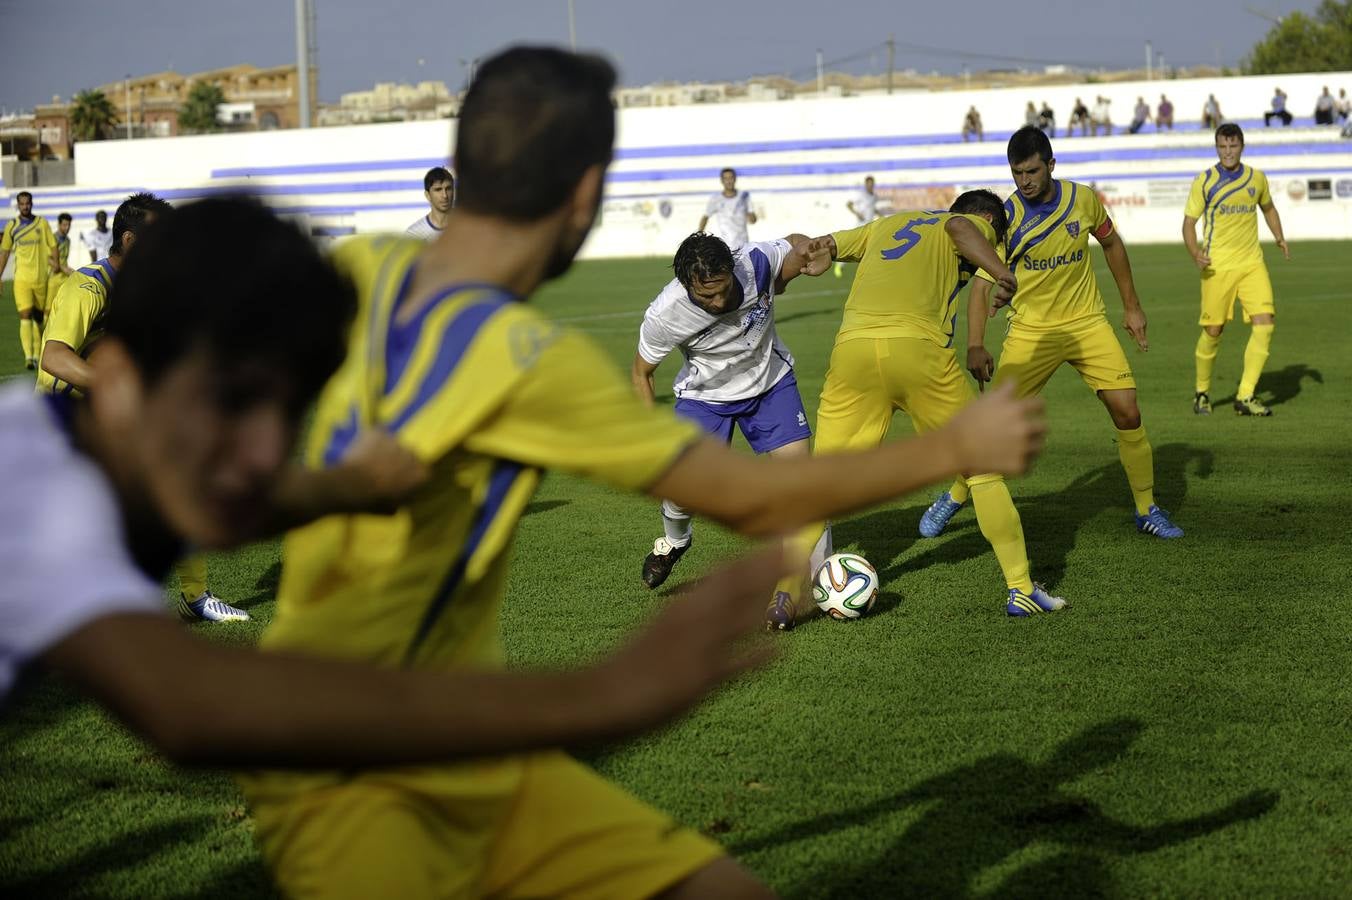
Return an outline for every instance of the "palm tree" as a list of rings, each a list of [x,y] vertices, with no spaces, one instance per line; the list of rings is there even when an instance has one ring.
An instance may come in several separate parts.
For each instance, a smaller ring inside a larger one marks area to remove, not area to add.
[[[222,127],[217,118],[217,107],[227,101],[220,86],[200,81],[191,88],[185,103],[178,113],[178,123],[181,131],[189,133],[198,133],[220,131]]]
[[[87,90],[77,93],[73,100],[70,113],[71,134],[75,141],[105,139],[111,134],[118,119],[117,112],[108,98],[103,92],[96,90]]]

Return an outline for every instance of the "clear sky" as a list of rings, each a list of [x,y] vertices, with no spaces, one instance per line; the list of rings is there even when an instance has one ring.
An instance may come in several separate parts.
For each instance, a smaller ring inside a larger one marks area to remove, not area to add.
[[[641,84],[663,80],[741,80],[755,75],[787,74],[802,80],[812,76],[819,47],[834,69],[860,74],[885,70],[886,56],[880,45],[891,32],[898,42],[897,67],[959,72],[965,62],[974,70],[1058,62],[1118,68],[1143,65],[1146,40],[1173,65],[1218,63],[1234,67],[1271,25],[1245,6],[1273,15],[1316,8],[1317,0],[1130,0],[1097,4],[1083,0],[1044,0],[1032,2],[893,0],[574,0],[578,47],[603,51],[619,64],[624,84]],[[290,0],[0,0],[1,108],[24,108],[98,84],[167,69],[188,73],[245,62],[265,67],[295,60],[294,3]],[[443,80],[454,90],[463,85],[466,61],[518,41],[568,43],[568,0],[482,0],[478,2],[314,0],[318,25],[321,100],[335,101],[342,92],[366,89],[378,81]]]

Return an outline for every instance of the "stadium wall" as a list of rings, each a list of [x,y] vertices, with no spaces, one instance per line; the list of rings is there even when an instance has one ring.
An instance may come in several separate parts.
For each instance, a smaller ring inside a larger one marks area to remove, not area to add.
[[[619,150],[609,176],[600,225],[583,252],[590,257],[668,255],[683,236],[695,228],[723,165],[739,169],[739,187],[749,191],[761,221],[751,229],[752,239],[849,227],[853,219],[844,207],[869,173],[886,203],[895,208],[942,208],[962,188],[985,185],[1004,195],[1010,188],[1003,141],[1022,122],[1026,102],[1049,102],[1058,114],[1056,175],[1093,184],[1110,207],[1122,233],[1131,242],[1177,242],[1183,204],[1192,176],[1215,162],[1210,133],[1199,130],[1201,105],[1214,92],[1224,113],[1246,127],[1246,161],[1268,172],[1288,235],[1294,239],[1352,237],[1352,141],[1340,139],[1337,128],[1312,127],[1313,103],[1323,87],[1352,89],[1351,73],[1139,82],[847,97],[624,110],[619,115]],[[175,203],[229,189],[252,191],[320,236],[401,230],[425,210],[420,181],[427,167],[445,163],[456,123],[439,121],[80,144],[76,155],[76,186],[34,190],[38,210],[53,220],[62,209],[75,215],[77,232],[89,227],[95,209],[111,209],[132,189],[153,189]],[[1175,130],[1065,138],[1065,119],[1077,96],[1091,106],[1099,93],[1111,98],[1116,132],[1121,132],[1139,95],[1155,107],[1163,90],[1175,104]],[[1275,85],[1288,92],[1294,127],[1263,128],[1262,118]],[[982,112],[986,127],[985,143],[962,143],[960,121],[972,104]]]

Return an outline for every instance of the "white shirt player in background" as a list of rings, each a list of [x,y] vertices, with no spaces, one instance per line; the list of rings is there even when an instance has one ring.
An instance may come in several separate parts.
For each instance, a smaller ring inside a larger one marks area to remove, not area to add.
[[[866,224],[882,216],[879,210],[878,197],[875,192],[875,178],[870,175],[865,178],[863,188],[845,205],[858,221],[849,227],[855,227],[859,224]],[[836,261],[833,268],[834,274],[837,278],[843,277],[844,271],[844,264]]]
[[[89,251],[91,263],[104,259],[109,255],[113,241],[113,234],[107,223],[107,213],[103,210],[98,210],[95,215],[95,228],[81,233],[81,240]]]
[[[445,167],[432,167],[424,176],[424,191],[429,207],[429,212],[417,220],[406,229],[406,234],[428,242],[435,239],[445,226],[448,215],[454,204],[455,184],[453,175]]]
[[[736,188],[736,171],[731,168],[723,168],[720,173],[722,191],[711,196],[696,231],[703,232],[712,220],[713,226],[708,232],[719,237],[734,250],[749,242],[748,225],[757,223],[757,214],[751,209],[749,193],[744,191],[739,193]]]
[[[679,350],[684,362],[674,381],[675,412],[699,424],[708,433],[730,443],[734,426],[740,429],[754,452],[775,455],[808,455],[810,431],[793,369],[793,358],[775,332],[773,299],[808,265],[807,237],[798,233],[776,241],[752,243],[734,251],[719,237],[699,232],[684,239],[673,262],[676,275],[646,310],[630,375],[636,391],[650,406],[654,401],[653,374],[670,353]],[[660,587],[693,540],[691,515],[668,500],[661,507],[664,533],[643,563],[642,577],[648,588]],[[778,593],[767,615],[775,627],[792,627],[775,621]],[[784,594],[788,606],[780,615],[792,615],[792,604]]]

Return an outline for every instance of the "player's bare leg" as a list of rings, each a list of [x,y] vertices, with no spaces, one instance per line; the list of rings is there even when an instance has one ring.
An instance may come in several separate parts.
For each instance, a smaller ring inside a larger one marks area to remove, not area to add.
[[[1142,423],[1135,388],[1114,390],[1102,390],[1097,392],[1108,411],[1116,429],[1119,448],[1119,456],[1133,495],[1138,531],[1166,539],[1183,537],[1184,531],[1170,521],[1168,514],[1155,503],[1153,493],[1153,452]]]

